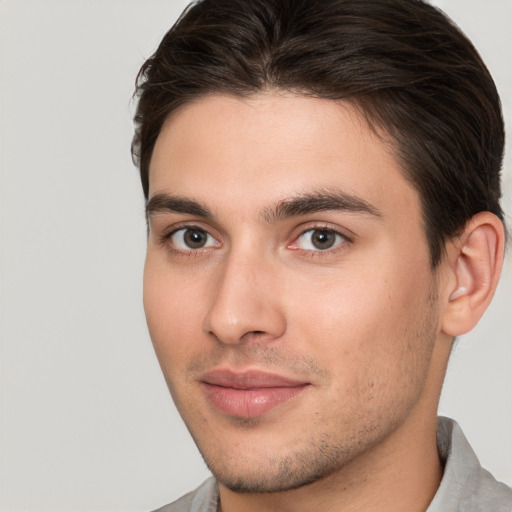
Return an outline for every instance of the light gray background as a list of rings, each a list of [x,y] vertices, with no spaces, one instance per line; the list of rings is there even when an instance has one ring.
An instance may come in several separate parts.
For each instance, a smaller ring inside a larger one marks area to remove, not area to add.
[[[0,112],[1,204],[0,501],[1,512],[40,511],[144,511],[160,506],[200,483],[208,474],[169,398],[146,331],[141,302],[141,281],[145,240],[142,193],[129,153],[132,128],[129,102],[136,72],[187,3],[181,0],[0,0],[1,95]],[[510,257],[495,302],[476,331],[461,339],[452,359],[440,411],[458,419],[484,464],[499,478],[512,485],[512,271]],[[506,119],[512,132],[512,0],[438,0],[440,4],[472,38],[487,61],[501,91]],[[506,211],[512,213],[512,175],[509,155],[504,179]]]

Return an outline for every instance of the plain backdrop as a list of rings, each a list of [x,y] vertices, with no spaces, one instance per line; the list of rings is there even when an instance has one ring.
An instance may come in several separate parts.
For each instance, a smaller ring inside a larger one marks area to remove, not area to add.
[[[142,192],[129,152],[132,130],[130,101],[136,72],[187,3],[179,0],[0,0],[0,125],[1,203],[0,512],[146,511],[158,507],[198,485],[209,474],[171,403],[147,334],[141,300],[141,282],[145,243]],[[495,301],[478,328],[460,340],[452,358],[441,405],[441,413],[457,418],[484,464],[500,479],[512,484],[512,270],[509,258]],[[512,0],[441,0],[436,3],[448,12],[474,41],[489,66],[501,92],[506,120],[512,132]],[[506,159],[504,177],[505,209],[512,213],[512,175],[510,154]]]

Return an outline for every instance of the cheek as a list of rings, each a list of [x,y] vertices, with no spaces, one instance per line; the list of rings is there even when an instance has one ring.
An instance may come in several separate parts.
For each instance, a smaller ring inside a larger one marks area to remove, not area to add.
[[[367,264],[364,273],[346,272],[343,277],[309,282],[307,294],[289,294],[294,298],[287,309],[294,314],[289,326],[296,326],[296,336],[313,348],[326,366],[343,381],[345,387],[362,387],[362,380],[370,381],[375,378],[383,381],[392,381],[408,364],[412,364],[415,352],[422,353],[420,345],[431,342],[431,337],[425,335],[421,327],[428,308],[428,295],[431,282],[430,272],[414,270],[408,266],[392,264],[384,268],[372,268]],[[418,288],[423,289],[424,293],[418,293]]]
[[[204,297],[207,291],[203,290],[198,279],[191,279],[184,282],[177,273],[169,270],[168,266],[160,264],[148,255],[144,271],[144,308],[149,331],[157,356],[164,370],[168,367],[176,367],[186,358],[188,353],[199,341],[202,323],[202,304],[199,298]],[[187,344],[182,342],[188,340]],[[194,343],[189,342],[194,339]]]

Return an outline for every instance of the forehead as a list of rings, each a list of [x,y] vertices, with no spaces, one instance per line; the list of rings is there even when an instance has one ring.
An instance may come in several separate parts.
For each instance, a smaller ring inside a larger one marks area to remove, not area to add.
[[[360,197],[380,209],[379,204],[386,202],[395,209],[420,211],[417,193],[403,176],[400,165],[385,137],[372,131],[358,110],[349,103],[274,92],[241,99],[222,95],[205,96],[188,104],[173,113],[165,123],[155,145],[150,167],[150,197],[160,193],[173,193],[226,207],[231,204],[246,211],[262,209],[270,203],[312,190],[335,189]]]

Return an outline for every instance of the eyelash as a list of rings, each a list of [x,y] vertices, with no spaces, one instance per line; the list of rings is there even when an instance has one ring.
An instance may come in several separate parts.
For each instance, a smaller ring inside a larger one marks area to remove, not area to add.
[[[313,258],[318,257],[325,257],[336,253],[341,250],[343,250],[353,243],[352,237],[347,236],[347,234],[338,229],[332,227],[332,226],[324,224],[314,224],[300,230],[300,233],[293,238],[293,242],[287,245],[288,248],[292,250],[302,251],[305,256]],[[342,241],[333,247],[322,250],[321,249],[313,250],[294,248],[290,246],[297,244],[299,239],[309,232],[313,232],[314,231],[319,231],[333,234],[342,238]]]
[[[190,248],[189,250],[177,248],[172,246],[170,242],[171,238],[177,233],[182,230],[195,230],[200,231],[205,233],[209,236],[216,240],[217,238],[211,234],[208,230],[203,227],[196,225],[185,224],[185,225],[174,226],[172,230],[163,234],[160,238],[160,244],[168,249],[172,253],[180,256],[189,257],[196,257],[201,255],[205,251],[211,247],[192,249],[194,248]]]
[[[314,224],[302,229],[293,239],[291,243],[287,244],[287,248],[293,250],[302,251],[304,255],[311,257],[321,257],[324,255],[330,255],[344,249],[347,245],[351,245],[353,242],[352,238],[339,230],[324,224]],[[291,246],[296,243],[303,236],[310,231],[321,231],[334,234],[336,236],[342,237],[343,240],[332,248],[313,250],[296,248]],[[212,247],[202,247],[195,249],[191,248],[187,250],[173,247],[170,243],[171,238],[178,232],[182,230],[197,230],[205,233],[216,241],[218,239],[206,229],[197,225],[180,225],[168,232],[163,234],[160,238],[161,245],[166,246],[169,251],[180,256],[189,257],[193,256],[197,257]]]

